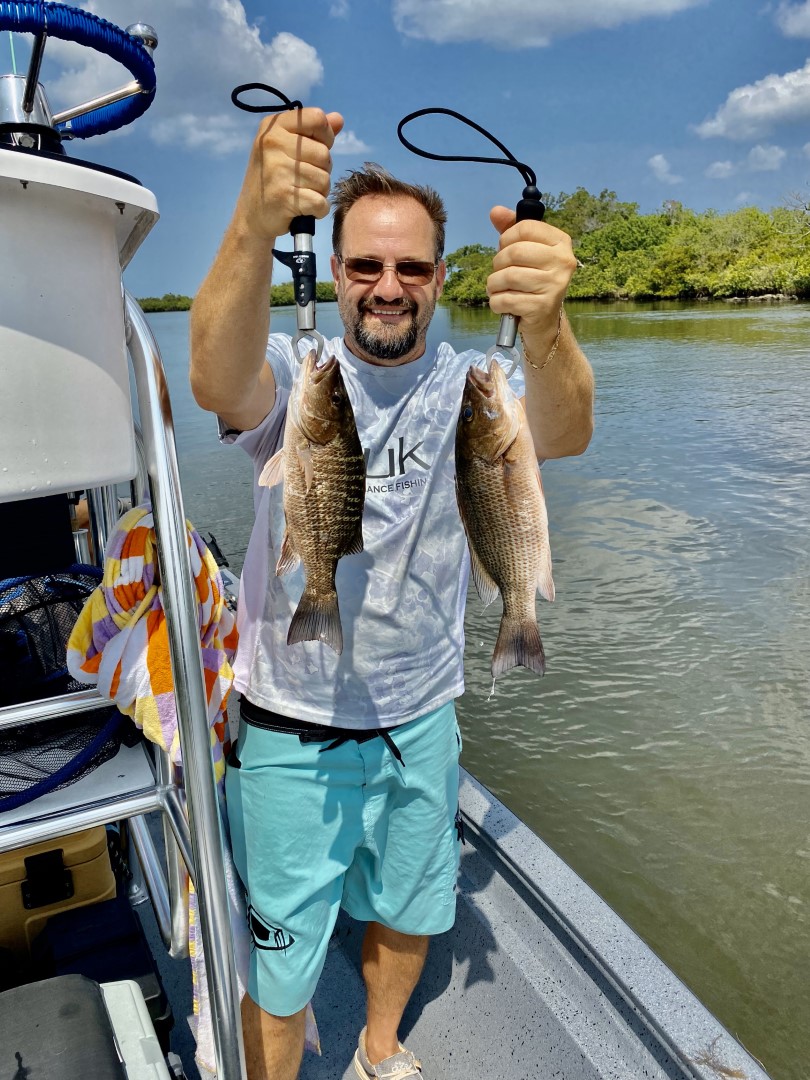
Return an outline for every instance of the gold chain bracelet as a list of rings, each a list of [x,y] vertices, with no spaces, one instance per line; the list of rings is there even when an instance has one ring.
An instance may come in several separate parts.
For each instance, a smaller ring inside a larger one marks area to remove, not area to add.
[[[560,341],[564,311],[564,307],[562,304],[559,312],[557,332],[551,349],[545,361],[540,365],[535,364],[529,357],[526,349],[525,342],[521,337],[524,353],[524,359],[534,370],[539,371],[544,370],[556,355]]]

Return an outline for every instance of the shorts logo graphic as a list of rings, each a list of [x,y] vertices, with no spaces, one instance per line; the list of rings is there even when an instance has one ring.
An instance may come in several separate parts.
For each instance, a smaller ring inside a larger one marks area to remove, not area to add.
[[[296,941],[291,934],[285,934],[284,930],[266,923],[251,905],[248,910],[248,923],[254,948],[264,951],[285,951]]]

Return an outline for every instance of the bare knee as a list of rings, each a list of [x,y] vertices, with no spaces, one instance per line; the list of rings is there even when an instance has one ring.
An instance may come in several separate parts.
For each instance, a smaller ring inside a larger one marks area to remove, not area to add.
[[[248,1080],[293,1080],[297,1077],[304,1049],[306,1008],[289,1016],[280,1017],[270,1014],[258,1006],[249,996],[244,996],[241,1009]]]

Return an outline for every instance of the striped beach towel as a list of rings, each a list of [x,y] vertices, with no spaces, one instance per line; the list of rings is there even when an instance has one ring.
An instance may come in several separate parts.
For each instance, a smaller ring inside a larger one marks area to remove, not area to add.
[[[87,600],[67,644],[67,667],[75,679],[96,686],[143,730],[144,736],[168,752],[175,766],[182,765],[167,628],[158,569],[156,539],[150,504],[135,507],[121,518],[107,545],[102,582]],[[229,747],[226,707],[233,680],[232,662],[238,639],[234,616],[225,604],[223,584],[216,561],[190,522],[185,522],[197,603],[197,619],[203,664],[212,755],[224,836],[229,840],[224,792],[225,758]],[[196,1061],[202,1072],[215,1075],[213,1031],[196,894],[189,883],[189,947],[194,985],[192,1026],[197,1044]],[[245,993],[250,945],[243,891],[226,841],[224,853],[226,882],[240,996]],[[321,1053],[312,1008],[307,1015],[307,1046]]]
[[[151,507],[146,504],[133,508],[121,518],[107,545],[102,583],[89,597],[70,637],[67,650],[67,667],[75,679],[98,686],[101,695],[111,700],[141,728],[148,739],[168,751],[174,764],[182,765],[166,622],[158,571],[156,542]],[[214,558],[192,525],[187,521],[187,539],[197,597],[197,620],[201,645],[215,775],[218,783],[224,779],[227,732],[225,709],[233,680],[232,661],[238,640],[234,616],[225,604],[222,580]]]

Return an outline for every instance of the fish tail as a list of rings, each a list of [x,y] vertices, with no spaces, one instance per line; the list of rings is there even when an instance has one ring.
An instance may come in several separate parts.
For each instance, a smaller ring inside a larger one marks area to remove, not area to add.
[[[504,615],[501,620],[500,628],[492,659],[491,671],[494,678],[517,666],[523,666],[540,675],[545,674],[545,657],[537,622],[531,619],[521,621]]]
[[[326,595],[316,595],[305,591],[293,616],[288,632],[287,645],[309,640],[322,641],[331,647],[337,654],[341,654],[343,647],[343,638],[336,591]]]

